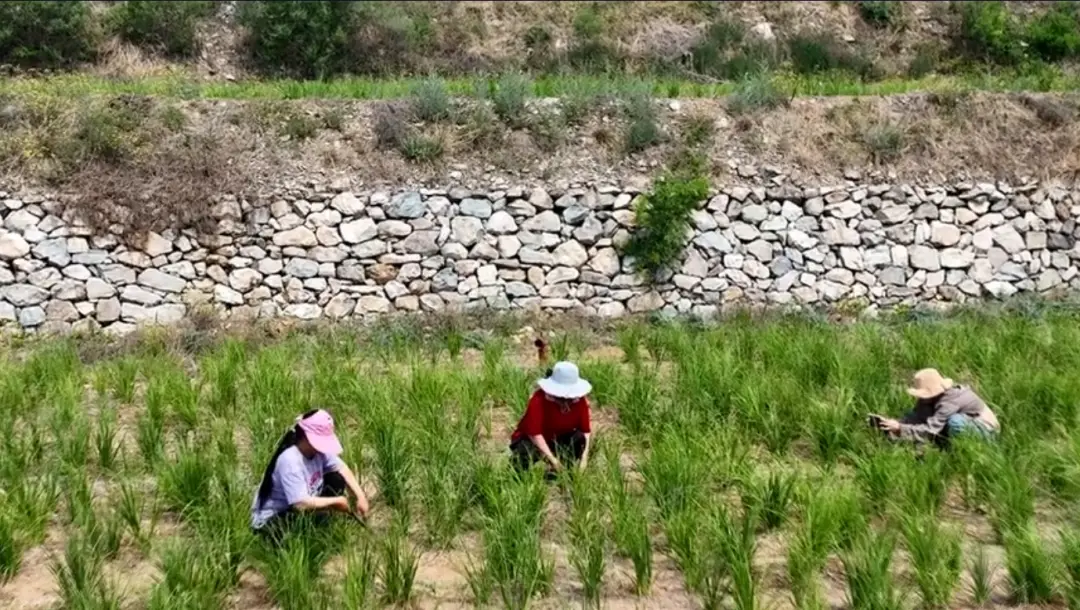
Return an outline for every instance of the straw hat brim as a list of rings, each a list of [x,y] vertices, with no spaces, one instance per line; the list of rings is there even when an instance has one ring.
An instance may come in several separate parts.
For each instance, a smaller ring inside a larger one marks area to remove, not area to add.
[[[933,388],[920,388],[910,387],[906,390],[908,394],[916,398],[923,399],[928,399],[938,397],[954,385],[953,379],[943,378],[939,387]]]

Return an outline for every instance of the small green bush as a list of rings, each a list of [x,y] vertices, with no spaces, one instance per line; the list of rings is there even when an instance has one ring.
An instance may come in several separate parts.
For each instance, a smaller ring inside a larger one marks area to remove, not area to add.
[[[198,21],[213,14],[215,3],[208,1],[179,2],[175,1],[141,1],[129,0],[114,8],[109,14],[109,29],[128,42],[169,56],[182,58],[194,56],[198,51],[197,29]]]
[[[94,44],[91,17],[88,3],[79,1],[55,2],[7,1],[0,3],[0,62],[24,67],[47,68],[63,68],[93,58]]]
[[[526,54],[526,64],[529,68],[542,71],[548,69],[554,61],[555,54],[554,47],[554,38],[546,26],[537,24],[532,26],[525,32],[524,39]]]
[[[703,36],[691,49],[691,59],[693,68],[697,73],[719,76],[726,71],[726,66],[729,52],[741,44],[745,36],[745,30],[740,22],[721,19],[711,23]]]
[[[245,2],[240,5],[240,21],[248,30],[248,42],[251,58],[257,66],[270,73],[281,73],[301,77],[325,78],[344,72],[349,68],[351,57],[351,38],[360,23],[353,2],[311,1],[286,0]]]
[[[450,118],[452,102],[444,81],[437,79],[427,79],[414,86],[412,92],[412,106],[413,112],[417,119],[426,122],[438,122]]]
[[[1006,65],[1018,64],[1024,57],[1020,24],[1004,3],[997,1],[965,2],[956,4],[960,13],[959,29],[955,34],[955,43],[961,53],[971,59]]]
[[[1080,14],[1073,3],[1058,3],[1048,11],[1038,16],[1028,23],[1025,37],[1029,48],[1036,56],[1047,61],[1056,61],[1080,55]]]
[[[649,91],[643,89],[629,93],[623,103],[623,111],[627,121],[624,139],[625,148],[627,153],[639,152],[659,143],[662,139],[662,133],[658,124],[653,99]]]
[[[666,173],[656,181],[652,191],[641,198],[635,208],[636,227],[624,249],[624,253],[634,259],[637,269],[651,279],[678,261],[683,251],[690,215],[708,195],[708,182],[699,167],[696,172],[687,170]]]
[[[930,44],[919,45],[915,50],[915,54],[908,66],[907,73],[909,77],[917,79],[928,75],[934,73],[937,69],[941,56],[940,50],[936,45]]]
[[[887,162],[898,158],[903,151],[904,143],[904,136],[902,131],[894,125],[888,124],[880,124],[869,127],[863,135],[863,140],[875,163]]]
[[[870,58],[847,48],[844,44],[826,32],[800,33],[788,40],[788,50],[794,71],[805,75],[839,71],[848,72],[862,78],[872,78],[877,70]]]
[[[601,14],[601,3],[590,3],[579,9],[574,18],[574,39],[566,55],[567,61],[574,69],[587,72],[601,73],[616,70],[621,66],[622,59],[617,51],[604,39],[604,18]]]
[[[432,162],[442,157],[445,151],[444,144],[440,138],[416,133],[410,133],[404,139],[401,144],[400,151],[405,158],[411,161],[420,162]]]
[[[529,81],[524,75],[511,73],[500,78],[491,94],[494,111],[499,118],[511,126],[517,126],[523,124],[527,110],[526,101],[529,91]]]
[[[861,1],[856,4],[860,15],[864,21],[873,26],[882,28],[894,25],[896,25],[902,16],[902,3],[897,1],[875,0]]]
[[[742,114],[756,110],[768,110],[786,105],[789,101],[789,96],[780,90],[767,75],[762,74],[745,78],[738,83],[734,91],[729,97],[727,105],[729,111],[733,114]]]

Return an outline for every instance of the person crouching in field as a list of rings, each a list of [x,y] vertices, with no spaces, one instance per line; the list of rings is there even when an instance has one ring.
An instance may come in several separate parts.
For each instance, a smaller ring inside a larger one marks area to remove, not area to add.
[[[302,415],[282,437],[266,468],[252,504],[251,524],[257,533],[268,536],[271,540],[280,540],[285,530],[295,523],[302,512],[315,515],[314,523],[326,524],[330,513],[349,513],[353,511],[346,496],[346,489],[355,497],[355,512],[361,517],[365,516],[369,509],[367,500],[354,474],[341,459],[342,447],[334,431],[334,422],[329,413],[323,410],[313,410]]]
[[[576,462],[583,470],[587,465],[590,447],[591,427],[590,406],[586,397],[591,391],[591,384],[580,377],[578,367],[571,362],[557,362],[546,377],[538,381],[538,388],[530,398],[525,412],[511,438],[510,448],[515,466],[524,471],[541,460],[545,461],[551,471],[560,471],[568,461]]]
[[[891,437],[903,440],[919,442],[933,441],[940,446],[947,446],[948,440],[961,434],[975,434],[985,439],[992,439],[999,433],[1000,427],[997,417],[984,401],[968,387],[955,384],[953,380],[943,377],[936,369],[924,369],[916,372],[906,392],[917,400],[915,408],[900,420],[875,416],[879,428]]]

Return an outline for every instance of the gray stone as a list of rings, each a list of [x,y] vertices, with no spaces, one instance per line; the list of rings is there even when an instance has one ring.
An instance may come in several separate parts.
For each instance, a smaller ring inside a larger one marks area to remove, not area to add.
[[[360,218],[353,221],[342,223],[338,228],[343,241],[350,244],[360,244],[374,239],[380,233],[374,221],[369,218]],[[275,234],[275,241],[277,237]]]
[[[420,218],[425,214],[426,208],[419,192],[412,191],[395,195],[387,205],[383,208],[387,216],[391,218]]]
[[[358,313],[370,314],[377,313],[388,313],[391,308],[391,302],[387,299],[383,297],[371,295],[366,295],[359,298],[356,309]]]
[[[49,292],[39,287],[27,284],[12,284],[0,288],[0,297],[17,307],[26,307],[39,304],[45,301],[49,296]]]
[[[137,303],[143,305],[154,305],[163,301],[163,296],[134,285],[123,286],[120,297],[123,301]]]
[[[553,260],[551,254],[528,247],[524,247],[518,252],[518,257],[521,262],[528,265],[549,265],[553,264]]]
[[[5,232],[0,235],[0,258],[10,260],[24,257],[30,253],[30,246],[22,236],[11,232]]]
[[[344,293],[339,293],[329,300],[324,308],[324,314],[328,317],[334,319],[340,319],[352,314],[355,309],[355,301]]]
[[[235,290],[245,293],[253,289],[262,279],[262,274],[255,270],[251,269],[236,269],[229,274],[228,278],[229,286]]]
[[[302,320],[314,320],[319,318],[322,314],[322,310],[318,305],[310,303],[296,303],[285,306],[284,313],[286,316],[296,318]]]
[[[470,247],[477,243],[484,233],[484,227],[482,222],[479,218],[467,216],[459,216],[451,219],[451,238],[456,242],[461,244],[466,247]]]
[[[552,211],[545,211],[525,221],[521,225],[521,229],[525,231],[557,233],[561,228],[562,224],[559,216]]]
[[[713,255],[717,254],[732,253],[734,249],[730,241],[719,231],[712,231],[696,236],[693,243],[704,250],[708,253]]]
[[[829,218],[825,218],[822,223],[823,232],[822,239],[827,245],[843,245],[858,246],[861,242],[861,235],[855,230],[847,227],[842,221]]]
[[[407,236],[413,231],[413,227],[409,223],[399,220],[386,220],[377,224],[377,234],[382,237],[392,237],[399,238]],[[362,241],[366,241],[374,236],[366,235]]]
[[[474,217],[482,219],[489,219],[492,215],[492,205],[488,200],[484,199],[467,198],[461,201],[459,205],[459,211],[462,215]]]
[[[172,251],[174,247],[172,242],[155,232],[148,232],[142,248],[149,256],[154,257],[168,254]]]
[[[387,249],[386,242],[376,239],[361,243],[352,247],[351,251],[354,256],[361,259],[368,259],[375,258],[386,253]]]
[[[587,251],[582,245],[575,241],[567,241],[556,248],[552,254],[554,264],[562,266],[575,268],[579,267],[587,262],[589,257]]]
[[[588,208],[580,205],[572,205],[564,210],[562,218],[565,223],[574,226],[580,224],[589,215],[590,211]]]
[[[100,323],[106,323],[113,322],[120,319],[121,311],[121,302],[116,298],[111,298],[97,302],[95,308],[95,319]]]
[[[514,233],[518,231],[518,226],[512,215],[502,210],[500,210],[493,213],[486,225],[486,230],[490,233],[497,235],[504,235]]]
[[[650,291],[643,294],[637,295],[629,299],[627,306],[628,311],[632,313],[642,313],[659,310],[666,304],[660,294],[654,291]]]
[[[18,312],[18,323],[23,327],[30,328],[38,326],[42,324],[46,321],[47,317],[45,310],[38,306],[34,306],[24,308]]]
[[[287,275],[303,279],[315,277],[318,275],[319,267],[317,262],[309,259],[301,258],[291,258],[286,264],[284,270]]]
[[[218,283],[214,288],[214,297],[216,301],[228,305],[244,305],[244,298],[241,293],[227,286]]]
[[[758,240],[751,243],[746,246],[746,251],[758,260],[762,262],[769,262],[772,258],[773,252],[773,248],[771,243],[762,240]]]
[[[422,256],[432,255],[439,252],[439,247],[436,242],[439,235],[437,231],[415,231],[401,242],[402,249],[407,253],[418,254]]]
[[[102,299],[107,299],[116,295],[116,290],[114,286],[108,282],[98,278],[91,278],[86,281],[86,297],[90,300],[94,301]]]
[[[137,280],[139,284],[162,291],[178,293],[183,291],[188,283],[183,279],[151,268],[143,270],[138,276]]]
[[[746,222],[755,225],[765,220],[769,214],[766,207],[759,205],[749,205],[742,209],[740,217]]]
[[[926,246],[916,245],[909,249],[910,264],[913,268],[931,271],[936,271],[941,268],[941,264],[938,251]]]
[[[958,269],[967,268],[971,266],[975,259],[975,254],[971,249],[948,248],[940,251],[940,263],[943,268],[950,269]]]
[[[85,299],[87,294],[85,283],[69,279],[65,279],[56,284],[50,291],[54,298],[66,301],[80,301]]]
[[[449,268],[444,268],[434,275],[431,281],[431,289],[437,292],[446,292],[456,290],[460,279],[453,269]]]
[[[930,241],[936,245],[946,247],[952,247],[959,243],[961,236],[960,229],[953,225],[934,221],[931,225]]]
[[[993,231],[993,242],[1011,255],[1023,250],[1025,246],[1024,238],[1010,224],[1007,224],[996,227]]]
[[[318,241],[313,231],[303,226],[299,226],[292,229],[273,234],[273,243],[278,246],[311,247],[318,245]]]
[[[352,216],[358,214],[363,211],[364,207],[363,202],[350,192],[342,192],[335,196],[330,202],[330,206],[344,216]]]

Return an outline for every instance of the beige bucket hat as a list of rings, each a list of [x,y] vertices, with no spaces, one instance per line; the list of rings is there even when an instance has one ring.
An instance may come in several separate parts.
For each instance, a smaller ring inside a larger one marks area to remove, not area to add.
[[[940,372],[935,369],[929,368],[918,371],[914,374],[911,381],[911,386],[907,388],[907,393],[912,396],[919,399],[926,399],[935,398],[954,386],[953,380],[942,376]]]

